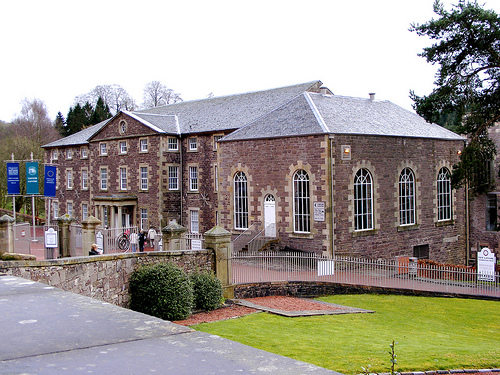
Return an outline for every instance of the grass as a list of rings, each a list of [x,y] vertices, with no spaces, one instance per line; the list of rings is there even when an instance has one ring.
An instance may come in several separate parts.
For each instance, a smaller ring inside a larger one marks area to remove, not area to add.
[[[322,301],[377,311],[373,314],[354,314],[291,318],[264,313],[260,313],[220,322],[200,324],[192,328],[214,334],[260,349],[310,363],[347,374],[360,374],[363,368],[371,365],[370,372],[389,372],[391,364],[390,345],[393,340],[397,342],[395,350],[397,357],[396,371],[418,371],[459,369],[500,368],[500,302],[466,299],[376,295],[362,295],[342,295],[323,297]]]

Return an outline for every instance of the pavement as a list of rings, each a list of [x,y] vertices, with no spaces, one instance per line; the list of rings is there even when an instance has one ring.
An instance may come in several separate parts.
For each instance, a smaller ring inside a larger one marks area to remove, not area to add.
[[[197,331],[173,323],[94,299],[63,291],[54,287],[16,277],[0,275],[0,374],[150,374],[203,375],[208,374],[285,374],[289,375],[304,374],[340,374],[336,372],[250,347],[213,335]]]

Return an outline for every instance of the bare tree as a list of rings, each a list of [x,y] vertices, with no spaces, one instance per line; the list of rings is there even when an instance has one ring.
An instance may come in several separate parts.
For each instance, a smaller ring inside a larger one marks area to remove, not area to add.
[[[85,105],[88,101],[93,107],[95,107],[100,96],[104,101],[104,102],[109,108],[113,115],[122,110],[132,111],[136,108],[135,101],[122,86],[115,84],[111,85],[99,85],[89,92],[85,94],[77,96],[75,99],[75,104]]]
[[[171,89],[170,89],[165,85],[158,81],[152,81],[147,83],[144,89],[143,100],[143,108],[150,108],[176,103],[182,101],[180,94],[175,92]]]
[[[48,112],[45,103],[41,100],[36,98],[32,100],[25,98],[22,102],[22,108],[20,113],[13,121],[13,125],[12,129],[16,136],[23,137],[30,139],[39,147],[45,144],[53,141],[59,138],[59,135],[48,115]]]

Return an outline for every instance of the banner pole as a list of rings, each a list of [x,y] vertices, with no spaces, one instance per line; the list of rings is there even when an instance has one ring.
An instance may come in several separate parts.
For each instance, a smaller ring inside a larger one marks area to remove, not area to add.
[[[32,214],[33,230],[33,234],[32,241],[34,241],[36,240],[35,223],[35,197],[36,196],[32,195]],[[31,161],[33,161],[33,152],[31,152]],[[38,171],[37,172],[38,174]]]

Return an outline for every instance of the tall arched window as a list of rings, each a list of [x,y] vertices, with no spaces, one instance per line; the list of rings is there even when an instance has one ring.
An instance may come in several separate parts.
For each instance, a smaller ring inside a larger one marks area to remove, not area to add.
[[[310,199],[309,178],[307,172],[303,170],[299,170],[295,172],[293,179],[294,209],[294,232],[306,233],[310,233]]]
[[[451,208],[452,197],[450,171],[444,167],[439,170],[437,181],[437,194],[438,216],[438,221],[452,220],[452,209]]]
[[[408,168],[404,168],[400,175],[399,182],[399,205],[400,221],[400,225],[412,225],[416,223],[415,216],[415,180],[414,175],[412,170]]]
[[[355,230],[366,230],[373,229],[373,199],[372,178],[370,172],[365,169],[360,169],[356,174],[354,180],[354,218]]]
[[[235,174],[234,179],[234,215],[235,229],[248,229],[248,200],[247,179],[245,174],[240,171]]]

